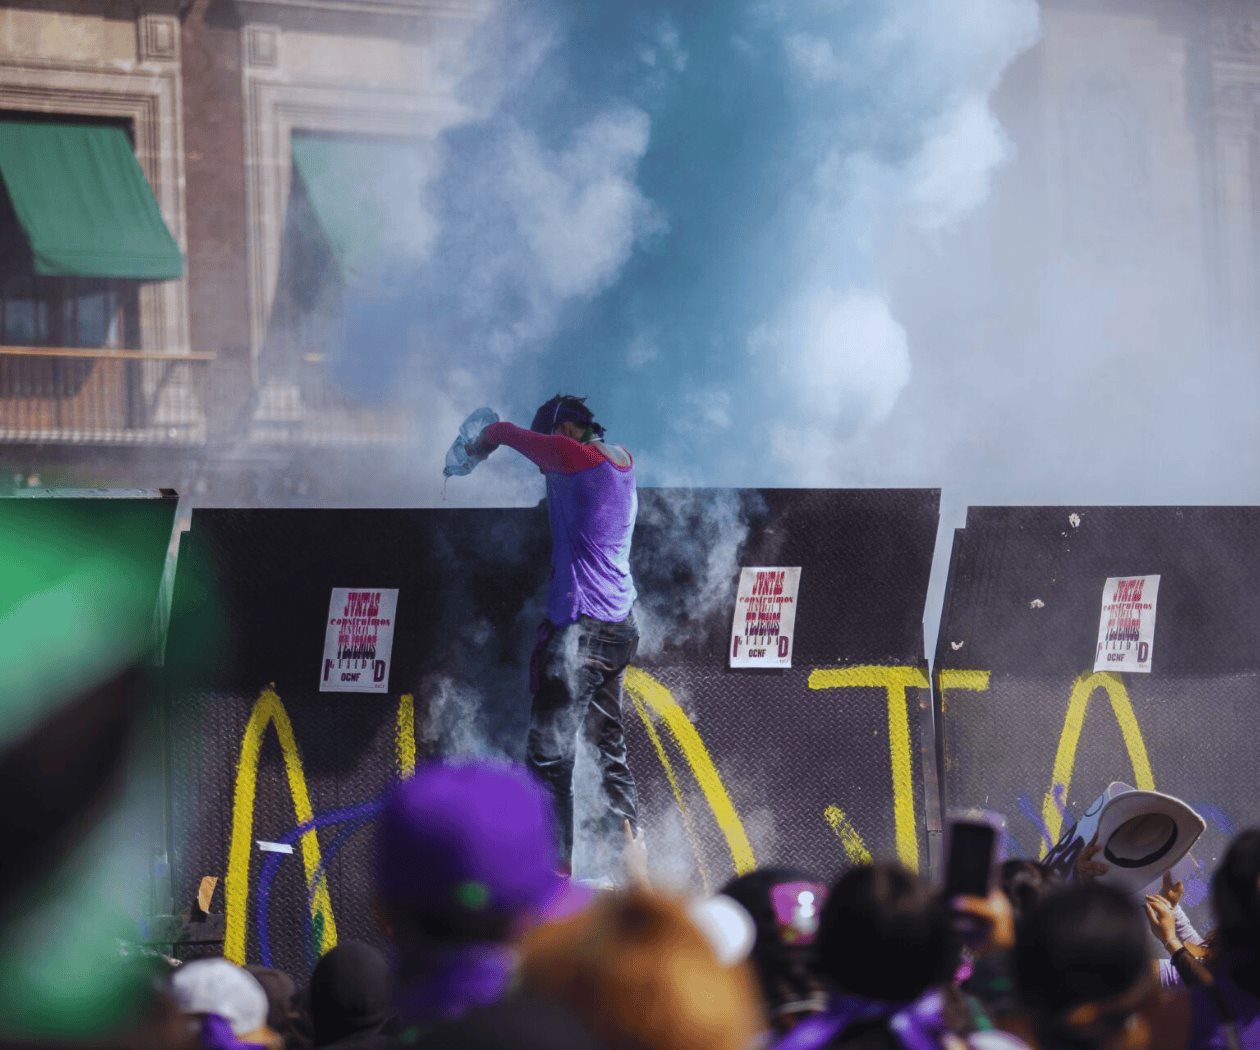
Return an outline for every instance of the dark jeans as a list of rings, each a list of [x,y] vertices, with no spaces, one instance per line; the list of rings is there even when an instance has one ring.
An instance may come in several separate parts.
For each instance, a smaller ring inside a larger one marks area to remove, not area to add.
[[[625,818],[637,829],[637,790],[628,762],[622,719],[622,689],[625,668],[637,651],[639,636],[633,612],[624,621],[613,623],[582,616],[577,622],[547,632],[545,624],[531,666],[534,690],[526,757],[528,765],[551,791],[556,806],[562,861],[570,861],[573,842],[573,773],[578,730],[596,749],[606,809],[599,830],[602,848],[619,849],[616,844]]]

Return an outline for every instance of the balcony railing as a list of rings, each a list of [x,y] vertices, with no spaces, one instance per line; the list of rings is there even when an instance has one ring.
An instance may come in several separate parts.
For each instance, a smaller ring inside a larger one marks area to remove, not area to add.
[[[215,355],[207,352],[173,353],[130,350],[0,346],[0,441],[33,443],[190,445],[206,442],[208,372]]]
[[[367,405],[347,396],[329,376],[323,355],[306,352],[287,374],[264,376],[260,381],[256,393],[254,411],[249,423],[249,438],[252,443],[315,446],[351,446],[356,445],[399,446],[411,441],[414,412],[397,405]]]
[[[396,446],[410,441],[412,413],[400,407],[364,405],[343,394],[329,376],[320,354],[303,354],[284,375],[266,373],[254,381],[246,361],[236,363],[207,352],[173,353],[142,351],[0,346],[0,442],[192,446],[227,441],[256,446]]]

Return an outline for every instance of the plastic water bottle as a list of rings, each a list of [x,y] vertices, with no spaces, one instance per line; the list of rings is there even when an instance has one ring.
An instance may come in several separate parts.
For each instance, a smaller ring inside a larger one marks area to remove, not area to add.
[[[499,415],[487,406],[477,409],[469,415],[461,425],[459,433],[446,455],[443,473],[445,477],[466,476],[481,462],[487,457],[488,453],[474,454],[469,452],[469,446],[475,443],[487,426],[499,421]]]
[[[464,476],[470,473],[473,468],[467,451],[465,439],[462,434],[457,437],[446,455],[443,473],[445,477]]]

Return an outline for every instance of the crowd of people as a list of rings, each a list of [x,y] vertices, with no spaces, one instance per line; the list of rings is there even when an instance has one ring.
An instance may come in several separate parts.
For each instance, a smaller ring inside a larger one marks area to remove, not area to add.
[[[988,896],[947,899],[930,881],[892,862],[852,866],[832,882],[792,867],[766,867],[736,878],[708,901],[688,901],[649,885],[641,840],[626,828],[627,866],[622,886],[591,888],[560,874],[550,796],[527,771],[499,763],[434,763],[397,787],[379,824],[376,879],[383,947],[344,941],[321,958],[303,987],[283,973],[207,957],[153,970],[151,1018],[135,1045],[215,1050],[400,1047],[547,1050],[821,1050],[841,1047],[880,1050],[1091,1050],[1260,1048],[1260,830],[1237,835],[1212,879],[1213,928],[1201,938],[1180,909],[1181,886],[1165,876],[1160,892],[1141,899],[1094,878],[1106,870],[1088,849],[1070,881],[1053,880],[1032,860],[1005,861]]]

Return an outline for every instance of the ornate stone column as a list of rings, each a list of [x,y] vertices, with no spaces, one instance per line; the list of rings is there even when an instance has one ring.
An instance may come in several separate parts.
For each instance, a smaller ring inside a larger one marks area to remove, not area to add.
[[[1212,143],[1213,179],[1210,187],[1219,335],[1225,345],[1221,348],[1231,356],[1251,357],[1260,329],[1260,254],[1257,250],[1260,212],[1260,9],[1233,3],[1218,3],[1212,13],[1211,41]]]

